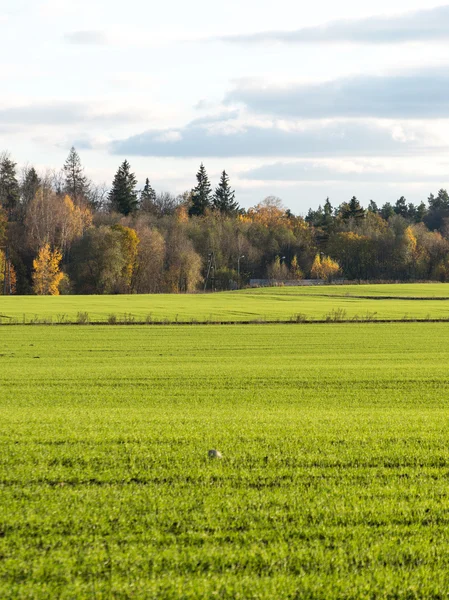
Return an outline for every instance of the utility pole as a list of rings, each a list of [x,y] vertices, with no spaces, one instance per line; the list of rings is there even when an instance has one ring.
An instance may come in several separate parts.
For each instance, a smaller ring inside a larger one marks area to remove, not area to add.
[[[245,255],[239,255],[238,260],[238,282],[239,288],[241,287],[240,282],[240,265],[241,259],[244,259],[245,257]]]
[[[205,280],[204,291],[207,291],[207,286],[210,278],[211,279],[212,291],[215,291],[216,266],[215,252],[208,253],[208,265],[206,278]]]

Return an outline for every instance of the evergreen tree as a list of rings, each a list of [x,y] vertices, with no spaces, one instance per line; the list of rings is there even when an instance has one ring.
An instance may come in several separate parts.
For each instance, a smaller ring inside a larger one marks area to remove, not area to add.
[[[371,200],[370,201],[368,207],[368,212],[370,212],[374,214],[378,214],[379,212],[378,206],[377,205],[375,201]]]
[[[310,225],[317,227],[321,227],[324,221],[324,213],[323,209],[320,204],[317,209],[318,210],[309,209],[307,216],[305,217],[305,221]]]
[[[449,210],[449,196],[448,192],[444,189],[440,189],[438,193],[437,197],[434,197],[432,193],[429,198],[429,205],[431,209],[442,210]]]
[[[349,203],[343,203],[339,210],[340,215],[345,221],[351,218],[356,219],[362,219],[365,215],[365,210],[361,206],[357,198],[353,195]]]
[[[23,178],[21,186],[21,202],[23,207],[26,208],[29,204],[35,197],[38,190],[42,182],[36,171],[34,167],[29,167],[31,168],[26,168]]]
[[[131,172],[131,168],[129,163],[126,159],[120,166],[116,173],[111,190],[109,194],[109,200],[111,209],[121,213],[126,216],[135,211],[138,206],[138,197],[136,189],[137,180],[135,174]]]
[[[213,208],[220,211],[221,213],[228,214],[236,213],[239,209],[239,205],[235,200],[235,191],[230,188],[229,181],[229,177],[225,171],[223,171],[218,185],[215,191],[212,202]]]
[[[84,172],[79,155],[78,154],[74,147],[72,147],[63,168],[65,182],[64,185],[64,192],[69,195],[75,204],[79,204],[83,200],[87,198],[89,193],[90,183]]]
[[[394,209],[390,202],[386,202],[382,207],[380,213],[383,219],[387,220],[392,216],[395,214]]]
[[[189,210],[189,216],[200,216],[205,214],[206,209],[210,208],[211,204],[211,187],[207,173],[203,163],[201,163],[200,168],[197,174],[197,186],[193,189],[191,194],[192,204]]]
[[[156,192],[152,187],[148,178],[147,177],[144,188],[140,191],[140,209],[149,212],[155,212]]]
[[[329,197],[326,200],[323,211],[323,221],[322,225],[325,230],[329,230],[329,229],[332,225],[334,221],[334,219],[333,215],[334,211],[331,203]]]
[[[415,213],[415,218],[416,222],[422,222],[424,219],[427,213],[427,208],[426,204],[422,201],[416,208]]]
[[[429,207],[428,213],[425,218],[425,222],[428,228],[433,231],[436,230],[441,230],[444,225],[445,219],[449,218],[449,193],[444,189],[440,189],[436,197],[432,194],[428,197]]]
[[[4,154],[0,156],[0,204],[6,211],[10,219],[11,218],[19,203],[20,197],[20,188],[16,174],[16,164],[10,158],[8,154]]]
[[[399,215],[405,218],[409,217],[408,216],[408,208],[406,200],[404,196],[401,196],[397,201],[394,208],[394,212]]]

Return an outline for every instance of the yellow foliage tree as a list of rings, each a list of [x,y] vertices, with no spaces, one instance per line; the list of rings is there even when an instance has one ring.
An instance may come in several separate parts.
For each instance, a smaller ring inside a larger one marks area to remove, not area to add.
[[[340,274],[341,270],[339,263],[328,256],[324,256],[321,261],[321,265],[323,272],[324,278],[328,281],[332,281],[336,276]]]
[[[48,242],[40,249],[37,257],[33,262],[33,289],[36,295],[46,295],[59,296],[59,286],[64,276],[60,269],[60,263],[62,259],[62,253],[57,249],[52,251]]]
[[[12,265],[11,261],[6,262],[6,257],[4,252],[0,249],[0,295],[4,293],[5,285],[5,273],[7,278],[6,285],[7,283],[7,287],[6,294],[16,294],[16,287],[17,279],[16,272],[13,265]]]
[[[91,226],[93,218],[92,213],[89,208],[82,206],[75,205],[70,196],[66,195],[64,196],[62,204],[59,209],[59,218],[60,244],[64,254],[68,247],[75,239],[76,239],[82,236],[84,231]]]
[[[315,257],[311,270],[311,277],[314,279],[321,279],[322,277],[321,258],[319,254],[318,253]]]
[[[176,209],[176,213],[177,221],[180,223],[187,223],[189,222],[189,218],[188,207],[186,204],[182,204]]]
[[[299,280],[303,279],[304,275],[302,271],[299,266],[298,262],[297,255],[294,255],[294,256],[291,263],[290,272],[290,277],[294,280]]]
[[[404,232],[404,238],[406,249],[412,260],[415,258],[417,251],[417,238],[411,226],[408,226]]]
[[[339,264],[328,256],[324,256],[322,257],[317,253],[311,271],[312,278],[319,279],[324,279],[328,281],[331,281],[340,273],[341,269]]]
[[[280,281],[287,280],[289,275],[289,271],[287,265],[281,261],[281,257],[276,255],[274,262],[269,265],[267,271],[268,278],[271,280]]]
[[[122,274],[124,279],[126,291],[130,294],[133,290],[134,286],[135,275],[138,265],[138,248],[140,241],[136,231],[134,229],[117,224],[112,229],[119,232],[121,235],[122,252],[125,259],[125,265]]]

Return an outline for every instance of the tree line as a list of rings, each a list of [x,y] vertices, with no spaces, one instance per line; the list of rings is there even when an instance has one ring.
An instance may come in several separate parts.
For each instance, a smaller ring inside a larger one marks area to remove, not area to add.
[[[416,206],[400,197],[394,204],[379,205],[372,200],[365,209],[355,196],[334,208],[329,198],[316,210],[311,209],[305,217],[293,214],[278,198],[269,197],[247,210],[239,206],[227,172],[223,171],[214,189],[204,165],[199,167],[194,188],[178,196],[165,192],[156,192],[148,179],[139,191],[136,178],[127,159],[120,165],[110,186],[93,184],[86,175],[77,151],[72,147],[62,170],[55,172],[38,173],[34,167],[26,166],[19,172],[9,153],[0,154],[0,293],[35,294],[71,294],[192,292],[199,289],[225,290],[246,285],[250,279],[299,280],[304,278],[364,280],[428,280],[449,281],[449,195],[444,188]]]

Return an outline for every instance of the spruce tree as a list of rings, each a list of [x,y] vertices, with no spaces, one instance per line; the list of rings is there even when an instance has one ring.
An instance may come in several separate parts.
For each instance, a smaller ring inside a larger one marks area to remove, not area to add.
[[[41,179],[36,171],[34,167],[26,167],[23,176],[20,188],[21,196],[21,202],[20,219],[23,219],[25,215],[27,207],[35,197],[39,188],[42,183]]]
[[[368,207],[368,212],[375,214],[379,214],[379,210],[378,206],[375,201],[371,200],[370,201]]]
[[[349,203],[344,203],[340,208],[340,214],[342,218],[346,220],[351,218],[356,219],[362,219],[365,215],[365,210],[361,206],[357,198],[353,195]]]
[[[235,213],[239,210],[239,206],[235,199],[235,191],[230,188],[229,181],[229,177],[225,171],[223,171],[218,185],[215,191],[212,202],[213,208],[225,214],[230,214]]]
[[[197,174],[197,186],[193,189],[191,194],[192,204],[189,210],[189,216],[201,216],[205,214],[206,209],[210,208],[211,204],[211,187],[207,173],[203,163],[201,163],[200,168]]]
[[[156,196],[156,192],[152,187],[148,178],[147,177],[144,188],[140,191],[140,209],[149,212],[154,212],[155,206]]]
[[[16,173],[16,165],[6,153],[0,156],[0,204],[5,210],[10,218],[11,218],[19,203],[20,197],[20,188]]]
[[[63,169],[65,181],[64,188],[64,192],[71,197],[74,203],[78,204],[83,200],[87,198],[89,193],[90,183],[84,172],[79,155],[74,147],[72,147],[64,165]]]
[[[120,213],[126,216],[135,211],[138,206],[138,195],[136,189],[137,180],[135,174],[131,172],[131,167],[126,159],[120,166],[116,173],[111,190],[108,197],[110,203],[111,209]]]
[[[328,197],[324,205],[323,214],[323,218],[322,227],[326,230],[330,229],[330,228],[333,224],[334,220],[333,213],[334,215],[334,210],[330,201],[329,197]]]

